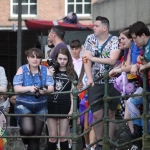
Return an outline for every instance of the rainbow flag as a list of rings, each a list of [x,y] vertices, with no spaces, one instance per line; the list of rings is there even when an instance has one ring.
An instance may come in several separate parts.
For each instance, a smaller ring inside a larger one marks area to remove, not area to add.
[[[6,138],[0,137],[0,150],[3,150],[4,148],[5,143],[6,145],[7,139]],[[3,135],[1,135],[1,136],[5,135],[4,136],[6,135],[6,131],[5,130]],[[0,129],[1,131],[1,126]]]

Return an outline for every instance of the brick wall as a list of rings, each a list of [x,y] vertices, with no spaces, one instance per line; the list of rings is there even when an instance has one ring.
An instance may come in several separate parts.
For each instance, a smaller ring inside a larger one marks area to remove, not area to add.
[[[35,18],[31,18],[30,19],[34,19],[51,20],[58,20],[64,17],[65,15],[65,0],[37,0],[38,4],[37,11],[37,17]],[[10,0],[1,0],[0,7],[0,23],[0,27],[10,27],[14,24],[18,25],[17,24],[17,18],[11,18],[10,13]],[[78,20],[82,23],[88,24],[91,23],[91,19],[86,20],[84,19],[80,19]],[[92,4],[93,3],[97,0],[92,0]],[[22,23],[22,26],[25,26],[23,21]],[[30,18],[22,18],[24,19],[28,19]]]

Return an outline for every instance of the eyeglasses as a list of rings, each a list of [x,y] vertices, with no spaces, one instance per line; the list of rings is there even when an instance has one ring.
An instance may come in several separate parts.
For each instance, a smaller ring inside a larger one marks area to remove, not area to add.
[[[43,57],[37,56],[33,56],[33,55],[29,57],[34,58],[41,59]]]

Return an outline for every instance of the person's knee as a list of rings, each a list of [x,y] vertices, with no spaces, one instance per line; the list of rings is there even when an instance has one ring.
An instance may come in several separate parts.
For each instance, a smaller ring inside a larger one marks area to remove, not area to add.
[[[59,131],[59,136],[66,136],[66,133],[62,131]]]
[[[94,120],[97,120],[102,118],[103,116],[103,111],[101,114],[101,111],[97,111],[93,113],[93,116]]]
[[[55,138],[49,138],[49,142],[54,143],[56,143],[57,139]]]
[[[33,135],[34,133],[34,129],[32,128],[25,128],[27,129],[22,129],[21,132],[21,134],[29,136],[27,135]]]
[[[60,138],[60,142],[64,142],[68,140],[64,138]]]
[[[66,135],[66,133],[62,131],[60,131],[59,136],[65,137],[64,138],[60,138],[60,142],[64,142],[68,139],[65,138]]]
[[[111,119],[115,119],[115,112],[117,111],[109,111],[109,118]]]
[[[52,142],[53,143],[57,141],[57,138],[49,138],[49,142]],[[56,132],[55,132],[51,131],[53,132],[49,132],[49,136],[57,136]]]

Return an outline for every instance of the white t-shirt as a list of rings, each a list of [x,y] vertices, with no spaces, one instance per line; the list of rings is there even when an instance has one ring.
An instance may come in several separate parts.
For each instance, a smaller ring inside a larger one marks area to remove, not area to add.
[[[7,108],[11,107],[10,106],[9,98],[7,98],[7,100],[3,102],[4,109]]]

